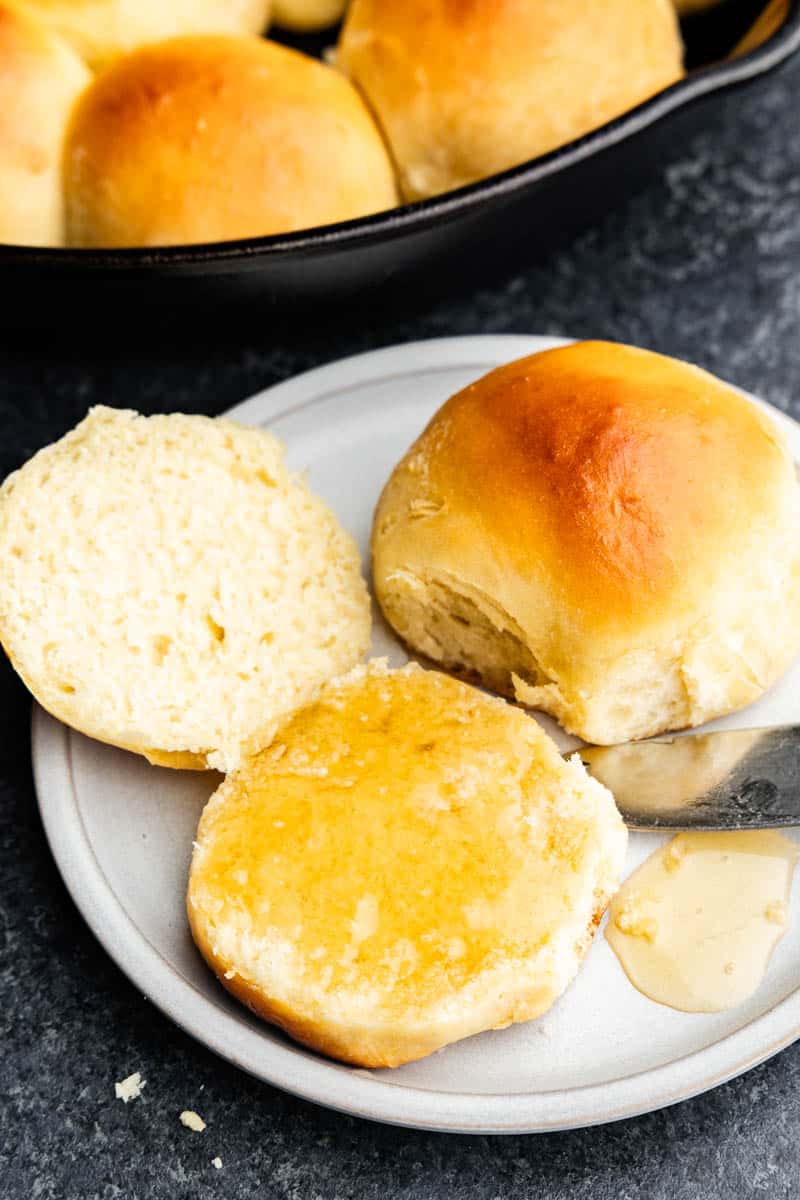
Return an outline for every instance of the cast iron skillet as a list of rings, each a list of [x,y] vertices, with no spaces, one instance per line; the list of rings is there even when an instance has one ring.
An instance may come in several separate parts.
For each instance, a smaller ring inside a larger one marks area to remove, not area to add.
[[[210,309],[217,313],[246,301],[285,309],[335,301],[362,307],[414,286],[416,298],[488,271],[508,260],[517,262],[553,245],[554,238],[569,233],[609,210],[670,157],[680,154],[690,133],[707,121],[728,92],[772,73],[800,47],[800,0],[787,0],[781,26],[759,48],[739,58],[724,58],[767,5],[767,0],[726,0],[721,6],[684,23],[689,76],[606,126],[554,152],[454,192],[363,219],[286,235],[204,245],[145,249],[86,251],[0,246],[0,268],[7,320],[68,323],[94,314],[113,320],[134,316],[140,322],[153,312]],[[296,39],[295,44],[312,50],[319,47]]]

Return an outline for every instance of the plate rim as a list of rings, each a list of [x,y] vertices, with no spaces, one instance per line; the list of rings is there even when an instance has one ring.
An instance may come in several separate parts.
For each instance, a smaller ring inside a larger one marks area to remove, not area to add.
[[[81,817],[73,773],[72,732],[34,703],[32,723],[32,761],[37,802],[49,846],[68,891],[94,936],[134,986],[178,1027],[227,1061],[275,1087],[337,1111],[389,1124],[440,1132],[486,1134],[521,1134],[582,1128],[637,1116],[700,1094],[758,1065],[800,1037],[800,987],[757,1018],[717,1041],[668,1063],[605,1082],[544,1091],[485,1094],[438,1091],[402,1085],[325,1060],[300,1047],[271,1038],[214,1002],[169,964],[136,925],[115,894],[96,857]],[[325,387],[347,376],[349,386],[376,381],[389,371],[463,367],[476,357],[476,370],[486,370],[515,356],[569,343],[572,339],[505,334],[438,338],[395,345],[340,359],[265,389],[222,414],[247,424],[264,423],[296,410],[300,401],[325,402]],[[767,410],[800,447],[800,424],[765,401],[743,392],[760,407]]]

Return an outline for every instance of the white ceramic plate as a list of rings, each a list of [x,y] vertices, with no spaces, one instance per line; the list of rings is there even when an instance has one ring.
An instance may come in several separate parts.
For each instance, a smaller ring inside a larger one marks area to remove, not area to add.
[[[633,1115],[689,1097],[751,1067],[800,1036],[800,894],[794,893],[792,926],[772,960],[766,980],[753,997],[734,1012],[688,1016],[650,1002],[631,987],[603,937],[599,935],[576,982],[545,1019],[472,1038],[417,1063],[392,1071],[361,1072],[336,1064],[296,1046],[237,1005],[216,982],[192,946],[184,913],[184,892],[193,835],[202,806],[216,784],[216,777],[159,770],[133,755],[89,741],[37,710],[34,719],[34,768],[40,808],[51,848],[70,892],[96,936],[137,987],[180,1026],[227,1059],[264,1080],[319,1103],[373,1119],[435,1130],[514,1133],[578,1127]],[[390,470],[439,405],[456,390],[500,363],[559,343],[554,339],[526,337],[473,337],[410,344],[340,361],[273,388],[232,410],[237,420],[271,427],[286,443],[291,467],[306,469],[313,488],[326,498],[358,540],[365,556],[373,507]],[[754,708],[718,724],[743,727],[800,720],[800,663]],[[377,622],[374,650],[400,664],[406,656],[387,630]],[[630,870],[660,843],[658,836],[632,836],[628,865]],[[800,427],[774,412],[787,433],[800,459]]]

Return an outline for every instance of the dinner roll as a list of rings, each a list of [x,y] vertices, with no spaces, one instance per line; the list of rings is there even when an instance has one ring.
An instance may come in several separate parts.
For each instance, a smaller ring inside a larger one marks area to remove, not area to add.
[[[283,28],[305,32],[324,29],[338,22],[342,18],[349,0],[274,0],[273,9],[275,23]]]
[[[403,195],[410,201],[454,189],[548,152],[625,112],[682,76],[682,46],[671,0],[480,0],[352,0],[339,45],[337,63],[362,90],[382,126],[399,169]]]
[[[284,465],[282,445],[270,434],[222,420],[176,414],[145,418],[133,412],[97,407],[66,437],[38,453],[0,488],[0,639],[15,667],[41,705],[63,722],[97,739],[141,753],[154,762],[181,767],[234,768],[243,750],[267,743],[280,718],[309,698],[323,681],[355,665],[369,644],[369,603],[354,544],[324,504]]]
[[[378,504],[372,539],[376,591],[386,617],[408,644],[430,658],[557,717],[567,730],[593,743],[617,743],[699,723],[753,701],[779,676],[800,648],[800,494],[793,461],[773,420],[735,390],[695,367],[641,349],[587,341],[523,359],[494,371],[448,401],[395,470]]]
[[[393,170],[379,132],[354,87],[336,71],[293,50],[257,38],[193,37],[169,40],[136,51],[104,72],[80,101],[69,133],[65,157],[68,239],[73,246],[149,246],[216,241],[287,232],[362,216],[397,203]]]
[[[327,686],[316,702],[289,718],[270,747],[247,761],[213,795],[201,818],[190,873],[187,910],[196,944],[225,987],[257,1013],[308,1046],[349,1063],[369,1067],[397,1066],[471,1034],[538,1017],[561,995],[574,976],[617,883],[625,855],[626,833],[609,791],[587,776],[578,758],[566,763],[543,731],[520,711],[445,676],[410,666],[394,673],[375,663]]]
[[[269,20],[270,0],[19,0],[26,8],[69,42],[83,59],[96,68],[146,43],[181,34],[212,33],[255,34],[263,31]]]
[[[770,0],[730,53],[729,58],[736,58],[753,52],[774,36],[784,25],[789,17],[790,9],[790,0]]]
[[[86,67],[68,46],[14,6],[0,2],[0,243],[25,244],[34,246],[61,245],[64,237],[64,220],[61,181],[61,159],[64,136],[72,105],[91,77]]]

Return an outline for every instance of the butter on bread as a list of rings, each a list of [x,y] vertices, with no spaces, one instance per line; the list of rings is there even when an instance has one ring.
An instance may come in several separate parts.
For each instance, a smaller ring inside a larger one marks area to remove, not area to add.
[[[488,687],[554,715],[567,730],[593,743],[622,742],[697,724],[750,703],[777,679],[800,649],[800,492],[794,463],[776,422],[736,390],[696,367],[636,348],[587,341],[531,356],[495,370],[447,401],[393,472],[376,509],[372,539],[374,578],[378,599],[389,622],[409,645],[435,662],[483,681]]]
[[[309,698],[322,682],[357,663],[369,644],[369,601],[355,544],[323,502],[285,466],[282,445],[269,433],[228,421],[176,414],[146,418],[130,411],[96,407],[71,433],[38,453],[0,488],[0,642],[41,706],[77,730],[167,766],[230,769],[245,748],[265,743],[281,717]]]
[[[326,686],[315,701],[287,719],[268,748],[244,760],[212,796],[201,818],[190,873],[187,907],[194,940],[223,985],[259,1015],[307,1045],[350,1064],[370,1067],[397,1066],[471,1034],[540,1016],[569,985],[620,878],[627,836],[609,791],[588,776],[579,760],[565,761],[539,726],[523,712],[448,676],[411,666],[393,672],[374,662]]]

